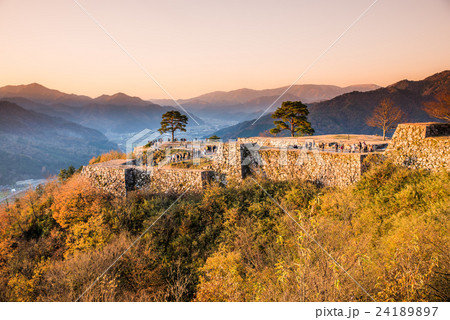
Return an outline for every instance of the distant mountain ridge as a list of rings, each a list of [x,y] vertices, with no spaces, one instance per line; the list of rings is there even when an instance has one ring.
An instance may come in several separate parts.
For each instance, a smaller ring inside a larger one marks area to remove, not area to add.
[[[104,95],[94,98],[82,95],[68,94],[57,90],[51,89],[36,83],[26,85],[0,87],[0,97],[20,104],[19,99],[26,99],[38,104],[47,105],[47,107],[39,107],[39,112],[59,116],[71,121],[100,130],[104,133],[119,133],[136,132],[146,128],[156,129],[159,125],[161,115],[168,110],[175,108],[186,114],[173,100],[165,99],[155,99],[154,102],[144,100],[138,97],[132,97],[120,92],[113,95]],[[247,119],[257,112],[264,110],[274,102],[288,87],[287,86],[273,89],[255,90],[246,88],[229,91],[219,91],[208,93],[189,99],[181,99],[176,101],[184,107],[196,121],[189,121],[189,125],[200,124],[204,123],[201,117],[208,117],[222,120]],[[307,84],[303,85],[293,85],[282,99],[300,100],[306,102],[320,101],[329,99],[343,93],[356,90],[363,91],[371,90],[379,86],[372,84],[366,84],[343,87],[331,85],[320,85]],[[23,107],[33,110],[32,103],[25,102]],[[101,121],[93,118],[101,116]],[[79,106],[82,110],[74,109]]]
[[[402,80],[387,87],[365,92],[349,92],[326,101],[308,104],[310,112],[309,118],[317,134],[349,133],[362,134],[374,134],[379,133],[378,129],[367,126],[365,121],[370,115],[375,107],[385,98],[389,98],[407,114],[408,121],[417,122],[436,121],[423,110],[423,104],[434,99],[437,94],[443,92],[450,93],[450,71],[443,71],[419,81]],[[270,114],[266,114],[253,125],[254,120],[245,121],[213,133],[224,139],[264,135],[269,136],[268,130],[273,127],[273,119]],[[270,112],[275,111],[275,105]]]
[[[220,103],[231,104],[245,103],[260,98],[268,96],[278,96],[288,89],[288,86],[278,88],[257,90],[245,88],[229,91],[217,91],[205,94],[189,99],[179,99],[178,102],[183,103],[191,103],[196,101],[200,103],[222,104]],[[321,100],[327,100],[341,94],[354,91],[367,91],[379,88],[379,86],[374,84],[364,84],[341,87],[333,85],[326,85],[305,84],[301,85],[294,85],[286,93],[299,98],[303,98],[304,102],[309,102]],[[173,101],[165,99],[151,99],[155,102],[162,101],[166,104],[174,103]]]
[[[20,97],[40,103],[45,104],[55,104],[60,103],[73,106],[78,106],[89,103],[96,103],[120,105],[124,104],[145,106],[153,103],[145,101],[138,97],[129,96],[121,92],[111,95],[102,95],[96,98],[92,98],[84,95],[68,94],[54,89],[50,89],[38,83],[32,83],[27,85],[17,85],[15,86],[11,85],[0,87],[0,98],[11,98]]]
[[[19,85],[15,86],[11,85],[5,86],[0,88],[0,98],[22,97],[39,103],[49,104],[60,103],[77,106],[88,102],[92,99],[90,97],[81,95],[71,94],[64,93],[60,91],[48,88],[37,83],[34,83],[26,85]]]
[[[78,166],[86,164],[93,157],[113,149],[117,149],[117,145],[108,141],[107,137],[98,131],[63,119],[25,109],[10,101],[0,100],[0,184],[11,184],[18,180],[33,178],[44,178],[48,175],[57,173],[60,169],[71,165]]]
[[[125,105],[146,106],[152,103],[151,102],[145,101],[138,97],[135,97],[129,96],[121,92],[120,92],[113,95],[102,95],[94,99],[93,100],[97,103],[107,104],[120,105]]]
[[[34,83],[28,85],[10,86],[0,87],[0,99],[4,99],[18,104],[27,109],[37,111],[48,115],[61,117],[69,121],[72,121],[85,126],[99,130],[106,134],[112,133],[119,134],[138,132],[146,128],[155,129],[160,127],[161,115],[169,110],[179,108],[173,107],[165,107],[143,100],[138,97],[132,97],[123,93],[119,93],[112,95],[102,95],[94,99],[86,96],[72,94],[68,94],[55,90],[47,88],[39,84]],[[189,125],[195,125],[204,121],[192,114],[191,115],[196,121],[190,121]]]
[[[245,88],[229,91],[217,91],[205,94],[189,99],[183,99],[177,100],[177,102],[199,114],[205,114],[209,116],[222,116],[226,115],[232,117],[235,112],[241,112],[245,111],[249,114],[259,110],[264,110],[272,104],[289,86],[279,87],[281,88],[257,90]],[[364,84],[342,87],[331,85],[324,85],[305,84],[292,86],[282,98],[284,100],[300,100],[306,103],[327,100],[335,97],[344,93],[355,91],[367,91],[379,88],[379,86],[372,84]],[[153,99],[152,101],[162,104],[173,105],[175,102],[165,99]]]

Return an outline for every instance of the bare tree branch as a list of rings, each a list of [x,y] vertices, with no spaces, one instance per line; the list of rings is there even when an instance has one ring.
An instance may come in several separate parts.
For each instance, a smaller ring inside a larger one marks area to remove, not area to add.
[[[385,140],[386,134],[392,130],[395,129],[398,124],[406,119],[406,114],[398,107],[394,105],[392,101],[388,99],[384,99],[373,111],[372,115],[366,121],[367,125],[372,127],[376,127],[382,129],[383,133],[383,140]]]

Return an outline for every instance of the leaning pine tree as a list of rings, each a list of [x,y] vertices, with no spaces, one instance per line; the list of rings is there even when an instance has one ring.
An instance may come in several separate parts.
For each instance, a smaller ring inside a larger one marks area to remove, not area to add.
[[[285,130],[289,130],[292,137],[298,136],[311,135],[314,135],[314,130],[311,125],[311,124],[307,119],[309,112],[306,105],[305,105],[300,101],[286,101],[272,114],[272,118],[277,119],[282,119],[274,121],[276,127],[271,129],[270,132],[271,134],[275,135]]]
[[[188,120],[187,116],[183,115],[178,111],[169,111],[162,115],[161,128],[157,130],[162,134],[166,133],[167,132],[171,132],[172,137],[172,141],[174,141],[174,134],[176,130],[179,130],[185,132],[186,130],[185,128]]]

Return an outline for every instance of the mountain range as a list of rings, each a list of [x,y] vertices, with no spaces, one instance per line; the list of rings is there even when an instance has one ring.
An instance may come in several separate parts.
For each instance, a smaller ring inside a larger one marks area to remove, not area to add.
[[[379,86],[372,84],[363,84],[344,87],[329,85],[302,84],[304,85],[293,85],[290,89],[288,86],[272,89],[257,90],[245,88],[231,91],[217,91],[201,95],[193,98],[176,100],[178,103],[199,115],[203,117],[234,119],[251,118],[259,111],[263,111],[278,99],[279,96],[288,89],[288,91],[283,97],[284,100],[300,100],[304,102],[316,102],[330,99],[342,94],[354,91],[367,91],[379,88]],[[166,105],[175,105],[174,101],[165,99],[152,99],[153,102]]]
[[[386,87],[364,92],[352,92],[341,95],[329,100],[312,103],[307,103],[310,113],[308,117],[317,134],[353,133],[358,134],[380,134],[379,129],[368,126],[365,121],[371,114],[376,106],[384,99],[388,98],[403,110],[407,116],[404,121],[413,122],[436,121],[423,110],[423,104],[428,101],[432,101],[438,93],[445,92],[450,95],[450,71],[443,71],[419,81],[403,80]],[[252,120],[241,122],[233,126],[219,130],[213,134],[225,139],[255,136],[270,136],[268,130],[274,126],[271,114],[277,106],[276,106],[255,123],[256,118]],[[290,100],[283,96],[282,101]]]
[[[182,113],[186,114],[173,100],[155,100],[158,104],[121,93],[110,95],[102,95],[96,98],[92,98],[84,95],[69,94],[43,86],[37,83],[33,83],[28,85],[6,86],[0,88],[0,98],[17,104],[26,109],[61,118],[91,128],[98,130],[111,138],[121,135],[135,133],[147,128],[152,129],[159,128],[162,114],[170,110],[177,109]],[[194,127],[198,124],[206,124],[201,118],[212,118],[219,121],[227,120],[231,121],[252,119],[276,100],[288,87],[261,90],[245,89],[240,89],[227,92],[221,91],[213,92],[189,99],[177,100],[188,111],[192,121],[188,121],[188,126]],[[342,87],[327,85],[293,85],[283,99],[300,100],[310,102],[320,101],[332,98],[343,93],[356,90],[365,91],[378,88],[375,84]]]
[[[174,107],[167,108],[141,99],[137,97],[132,97],[123,93],[119,93],[112,95],[103,95],[96,98],[92,98],[82,95],[68,94],[55,90],[47,88],[37,83],[26,85],[0,87],[0,98],[19,104],[23,108],[62,118],[100,131],[105,134],[120,134],[138,132],[147,128],[153,129],[158,128],[161,120],[161,115]],[[197,117],[191,115],[199,124],[203,121]],[[190,121],[191,125],[196,122]]]
[[[60,118],[25,109],[14,103],[0,100],[0,184],[11,184],[19,180],[34,178],[44,178],[49,175],[57,173],[60,169],[70,165],[79,166],[85,164],[93,157],[113,149],[117,149],[117,145],[108,141],[107,137],[98,131]]]
[[[18,86],[11,85],[5,86],[0,88],[0,98],[20,97],[28,99],[38,103],[47,104],[53,104],[60,103],[77,106],[88,102],[92,99],[87,96],[73,94],[69,94],[56,90],[47,88],[37,83],[34,83],[26,85],[16,85]]]

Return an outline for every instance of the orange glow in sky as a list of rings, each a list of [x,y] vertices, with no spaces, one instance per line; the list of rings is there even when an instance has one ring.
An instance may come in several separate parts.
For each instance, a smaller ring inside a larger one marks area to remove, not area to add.
[[[257,0],[234,1],[186,0],[157,1],[77,0],[174,98],[187,98],[215,90],[231,90],[241,88],[265,89],[290,85],[374,0],[309,1]],[[93,96],[122,92],[147,99],[168,97],[111,39],[71,0],[50,0],[32,1],[0,0],[0,86],[24,84],[35,82],[66,92]],[[373,83],[384,86],[403,79],[418,80],[437,72],[450,69],[450,0],[379,0],[324,56],[315,63],[298,83],[333,84],[342,86],[365,83]]]

